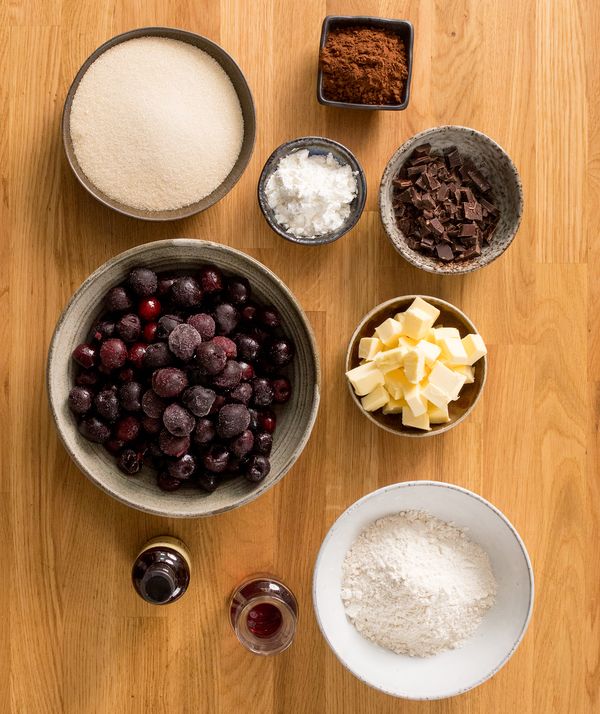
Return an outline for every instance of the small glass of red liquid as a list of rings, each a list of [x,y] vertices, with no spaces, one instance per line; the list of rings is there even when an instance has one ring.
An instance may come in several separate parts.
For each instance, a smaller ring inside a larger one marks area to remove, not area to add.
[[[286,585],[269,575],[256,575],[247,579],[235,588],[230,600],[229,615],[232,627],[241,644],[255,654],[266,655],[278,654],[290,646],[294,638],[298,616],[298,605],[295,597]]]

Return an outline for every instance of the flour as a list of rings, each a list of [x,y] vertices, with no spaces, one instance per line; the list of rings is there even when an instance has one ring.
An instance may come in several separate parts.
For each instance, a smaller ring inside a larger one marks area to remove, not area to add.
[[[422,511],[407,511],[379,519],[363,530],[344,558],[342,582],[342,598],[348,618],[363,636],[397,653],[423,657],[458,647],[471,637],[495,599],[496,583],[486,551],[467,537],[464,531]]]
[[[330,152],[328,155],[309,155],[308,150],[303,149],[289,154],[280,160],[276,169],[266,182],[265,193],[268,204],[274,211],[276,221],[293,235],[312,238],[335,231],[342,226],[350,214],[350,204],[357,193],[357,182],[350,166],[339,164]]]

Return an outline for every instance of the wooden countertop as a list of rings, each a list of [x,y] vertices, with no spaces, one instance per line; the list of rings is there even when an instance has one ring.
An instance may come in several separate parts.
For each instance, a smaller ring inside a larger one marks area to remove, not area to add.
[[[600,254],[597,213],[600,184],[599,4],[593,0],[368,1],[182,0],[161,3],[118,0],[11,0],[0,6],[1,311],[2,453],[0,532],[3,541],[0,636],[0,711],[20,714],[177,712],[311,714],[463,713],[588,714],[600,710],[600,498],[598,421],[600,402]],[[275,270],[302,301],[317,334],[324,368],[321,410],[312,439],[294,468],[278,486],[250,506],[209,520],[167,521],[130,510],[105,496],[74,468],[58,439],[49,413],[44,384],[46,351],[58,314],[81,281],[108,257],[143,242],[175,236],[210,238],[243,249]],[[523,644],[502,671],[483,687],[450,701],[422,704],[395,700],[364,686],[343,669],[321,638],[311,607],[311,574],[317,550],[329,526],[350,503],[371,490],[396,481],[428,478],[446,480],[477,491],[505,512],[522,534],[534,563],[537,593],[534,617]],[[79,187],[63,156],[58,123],[67,89],[82,61],[104,40],[129,28],[170,24],[204,34],[229,50],[246,74],[257,103],[258,133],[253,159],[240,182],[224,200],[201,215],[179,223],[154,225],[127,219],[100,206]],[[501,259],[478,273],[444,280],[413,269],[394,252],[381,227],[377,209],[378,182],[386,162],[400,143],[421,129],[450,122],[484,130],[508,150],[521,171],[527,209],[516,241]],[[483,399],[470,419],[451,433],[420,443],[395,438],[373,426],[354,409],[343,381],[343,356],[355,323],[376,303],[411,291],[437,295],[460,306],[473,319],[490,346],[490,371]],[[334,245],[312,249],[287,244],[268,230],[256,204],[255,187],[264,160],[279,142],[305,134],[328,135],[353,149],[366,170],[369,192],[365,213],[355,230]],[[326,109],[315,102],[317,47],[324,15],[358,13],[410,19],[416,30],[411,102],[405,113],[364,113]],[[296,642],[287,653],[269,660],[242,651],[229,629],[224,603],[241,577],[258,570],[272,571],[292,587],[300,601],[301,621]],[[163,532],[180,536],[192,550],[195,572],[190,592],[175,606],[155,610],[134,596],[128,571],[139,544]]]

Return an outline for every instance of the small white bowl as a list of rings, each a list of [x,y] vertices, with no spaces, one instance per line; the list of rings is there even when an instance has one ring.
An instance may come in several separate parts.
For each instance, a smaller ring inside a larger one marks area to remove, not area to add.
[[[534,594],[533,572],[527,551],[517,532],[505,516],[489,502],[472,492],[454,485],[432,481],[414,481],[390,485],[368,494],[349,507],[334,523],[324,540],[318,555],[313,576],[313,601],[318,623],[327,642],[342,664],[359,679],[371,686],[393,696],[417,700],[431,700],[451,697],[465,692],[487,681],[509,660],[524,636],[532,613]],[[340,593],[343,561],[348,550],[363,529],[377,519],[404,510],[422,510],[467,530],[470,537],[488,552],[498,586],[496,601],[471,639],[460,648],[426,658],[404,656],[385,649],[362,637],[346,617]]]

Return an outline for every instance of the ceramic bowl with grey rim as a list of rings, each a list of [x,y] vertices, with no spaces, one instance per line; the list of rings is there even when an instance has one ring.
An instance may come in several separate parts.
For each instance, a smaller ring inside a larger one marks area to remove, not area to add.
[[[368,494],[351,505],[334,523],[323,541],[315,565],[313,579],[313,602],[318,624],[326,641],[342,665],[364,683],[392,696],[416,700],[433,700],[457,696],[482,684],[496,674],[512,657],[525,635],[532,615],[534,600],[534,574],[526,547],[514,526],[500,510],[476,493],[452,484],[433,481],[410,481],[390,485]],[[471,637],[459,646],[428,657],[411,657],[388,650],[363,637],[347,617],[341,595],[343,562],[346,554],[362,531],[379,518],[406,510],[424,511],[461,529],[488,554],[497,585],[495,601]]]
[[[462,274],[472,272],[485,266],[497,259],[509,246],[517,233],[523,213],[523,190],[518,170],[505,150],[487,135],[471,128],[459,126],[441,126],[425,130],[408,139],[393,155],[385,168],[380,185],[379,201],[380,215],[385,230],[394,248],[412,265],[428,272],[444,275]],[[455,145],[463,157],[469,158],[491,185],[490,197],[499,210],[499,221],[490,244],[482,247],[481,255],[469,260],[444,262],[408,247],[407,238],[398,227],[393,206],[393,182],[404,164],[416,148],[424,144],[430,144],[434,153],[439,153]]]
[[[348,388],[354,403],[367,418],[379,427],[395,435],[414,438],[425,438],[444,433],[455,427],[468,417],[480,398],[487,378],[488,358],[487,354],[474,364],[474,383],[463,385],[458,400],[450,402],[448,406],[450,421],[442,424],[432,424],[430,432],[403,425],[401,414],[385,414],[380,410],[369,412],[364,409],[359,398],[347,379]],[[363,317],[352,336],[346,353],[345,372],[359,366],[358,348],[361,337],[373,337],[375,328],[385,320],[407,309],[417,296],[409,295],[394,298],[378,305]],[[435,326],[453,327],[458,329],[462,338],[467,334],[479,332],[472,321],[458,308],[442,299],[430,296],[420,295],[420,297],[440,310],[440,315],[436,321]]]
[[[197,34],[176,28],[162,27],[145,27],[129,31],[111,38],[95,50],[83,64],[72,82],[65,101],[62,118],[62,134],[64,150],[68,161],[78,181],[93,197],[106,206],[122,214],[139,219],[153,221],[165,221],[182,219],[198,213],[208,208],[223,198],[235,185],[245,170],[253,152],[256,126],[254,101],[248,84],[240,68],[232,57],[221,47],[207,38]],[[72,102],[80,82],[86,72],[97,58],[112,47],[127,41],[143,37],[158,37],[181,41],[196,47],[210,55],[222,68],[228,76],[237,94],[241,107],[244,124],[244,132],[241,149],[233,168],[221,184],[205,197],[191,204],[170,210],[152,211],[135,208],[115,200],[99,189],[89,180],[78,163],[70,133],[70,118]]]
[[[149,513],[170,517],[196,517],[214,515],[246,504],[260,496],[282,479],[300,455],[309,438],[317,413],[320,394],[320,368],[317,347],[310,323],[297,300],[283,282],[266,267],[248,255],[224,245],[192,239],[174,239],[145,244],[126,251],[109,260],[88,277],[74,294],[59,319],[49,349],[47,368],[47,386],[51,410],[61,439],[74,462],[90,480],[111,496],[127,505]],[[288,368],[293,390],[289,403],[276,408],[277,424],[271,456],[271,471],[261,483],[251,484],[242,477],[226,481],[212,493],[187,488],[171,493],[162,492],[156,484],[156,472],[145,467],[136,477],[127,477],[118,469],[114,459],[102,446],[89,442],[79,434],[76,421],[67,404],[68,394],[73,384],[75,369],[71,356],[74,347],[87,339],[91,327],[103,310],[103,299],[109,289],[123,282],[133,267],[144,266],[157,271],[184,274],[206,263],[214,264],[226,274],[236,274],[248,278],[256,302],[273,305],[280,313],[283,331],[295,342],[296,357]]]
[[[334,242],[352,229],[358,221],[364,209],[367,191],[365,175],[362,167],[353,153],[345,146],[328,138],[320,137],[303,137],[281,144],[267,159],[260,176],[257,189],[259,206],[268,224],[276,234],[293,243],[304,245],[322,245]],[[357,185],[357,193],[350,205],[350,212],[348,217],[338,229],[331,232],[313,237],[296,236],[276,220],[275,212],[268,202],[265,191],[266,185],[270,177],[276,170],[280,160],[291,153],[298,151],[306,148],[310,156],[315,155],[326,156],[330,153],[340,165],[349,165],[356,179]]]

